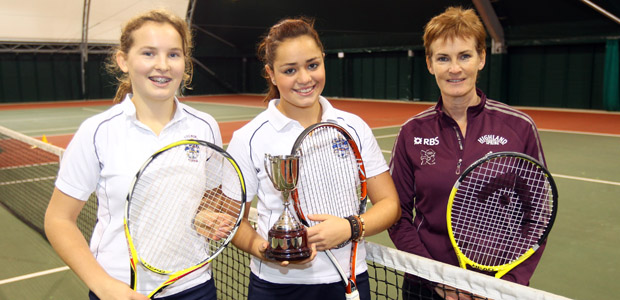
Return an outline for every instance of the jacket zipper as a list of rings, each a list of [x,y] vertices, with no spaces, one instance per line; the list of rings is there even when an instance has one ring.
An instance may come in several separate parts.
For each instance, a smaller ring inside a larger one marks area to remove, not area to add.
[[[457,139],[459,145],[460,155],[459,159],[456,166],[456,170],[455,172],[458,176],[461,172],[462,158],[463,146],[462,141],[459,130],[457,126],[453,126]]]

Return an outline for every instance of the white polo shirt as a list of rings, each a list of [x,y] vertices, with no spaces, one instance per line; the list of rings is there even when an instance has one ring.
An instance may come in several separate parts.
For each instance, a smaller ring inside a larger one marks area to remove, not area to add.
[[[94,191],[98,199],[97,221],[90,243],[91,250],[97,260],[110,275],[126,283],[130,282],[129,257],[123,222],[125,207],[125,201],[132,180],[143,163],[156,151],[173,142],[185,139],[201,139],[221,146],[222,142],[220,130],[214,118],[208,114],[192,108],[180,102],[175,98],[176,110],[172,120],[167,124],[158,136],[136,118],[136,110],[129,93],[124,100],[105,111],[89,118],[82,123],[64,153],[55,186],[64,193],[85,202]],[[160,295],[171,295],[211,279],[210,269],[203,268],[165,289]],[[137,282],[147,283],[138,287],[139,292],[147,294],[157,287],[156,283],[145,280],[149,275],[143,276]]]
[[[235,158],[241,169],[245,179],[248,202],[258,195],[257,209],[258,213],[258,233],[266,239],[269,230],[283,211],[283,205],[281,192],[275,189],[264,169],[264,159],[265,153],[276,155],[290,154],[295,141],[305,128],[297,121],[284,116],[276,107],[280,100],[275,98],[269,102],[268,108],[243,127],[235,132],[229,145],[227,151]],[[307,284],[334,283],[342,279],[324,252],[319,252],[315,260],[308,264],[302,265],[291,264],[285,268],[276,263],[266,262],[252,256],[251,266],[252,272],[262,279],[274,283]],[[368,179],[387,171],[388,167],[376,140],[369,126],[359,117],[353,114],[336,109],[324,98],[320,96],[319,101],[323,110],[322,121],[336,122],[347,130],[358,144],[365,166]],[[350,245],[339,249],[331,250],[347,273],[350,269]],[[365,249],[363,241],[358,247],[356,267],[356,273],[361,273],[367,270]]]

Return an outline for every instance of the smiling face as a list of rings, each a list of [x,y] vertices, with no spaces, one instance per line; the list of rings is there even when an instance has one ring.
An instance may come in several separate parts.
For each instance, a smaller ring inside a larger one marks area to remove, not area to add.
[[[437,39],[430,44],[432,56],[426,58],[427,66],[430,73],[434,75],[444,101],[449,101],[460,98],[468,98],[472,99],[476,97],[476,86],[477,74],[485,66],[485,54],[484,49],[481,54],[476,51],[476,41],[472,38],[468,38],[454,37],[456,38]]]
[[[302,35],[294,38],[286,39],[279,44],[275,53],[275,58],[272,66],[266,65],[265,68],[273,84],[275,84],[280,93],[280,101],[277,108],[291,118],[291,113],[303,111],[308,108],[321,110],[318,100],[323,90],[325,83],[324,54],[313,38],[307,35]]]
[[[132,33],[133,44],[127,53],[119,52],[117,56],[117,63],[123,72],[128,73],[132,86],[134,101],[161,101],[172,100],[183,79],[185,62],[182,39],[180,35],[173,26],[167,23],[147,22]]]

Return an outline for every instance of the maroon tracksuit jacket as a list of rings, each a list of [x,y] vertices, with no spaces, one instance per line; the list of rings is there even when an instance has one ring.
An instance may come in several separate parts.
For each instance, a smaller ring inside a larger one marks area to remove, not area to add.
[[[452,187],[461,173],[472,163],[490,152],[511,151],[528,154],[546,165],[537,127],[529,116],[507,105],[487,98],[482,91],[476,90],[481,99],[479,105],[467,108],[468,122],[465,138],[463,137],[456,122],[442,111],[442,99],[434,106],[410,119],[402,126],[395,143],[390,164],[391,172],[400,200],[402,212],[401,218],[389,231],[390,237],[398,249],[450,264],[458,266],[458,261],[448,236],[446,221],[447,204]],[[544,244],[533,256],[513,269],[501,278],[527,286],[544,250]]]

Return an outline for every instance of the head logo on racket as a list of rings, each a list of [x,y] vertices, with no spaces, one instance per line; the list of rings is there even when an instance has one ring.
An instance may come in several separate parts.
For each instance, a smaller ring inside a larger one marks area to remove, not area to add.
[[[495,272],[495,277],[500,278],[512,269],[530,257],[545,241],[552,227],[557,213],[558,197],[556,185],[551,175],[545,167],[533,158],[523,154],[514,152],[498,152],[489,154],[475,162],[464,171],[455,184],[449,198],[447,212],[447,224],[449,236],[461,267],[466,269],[468,265],[481,270]]]

